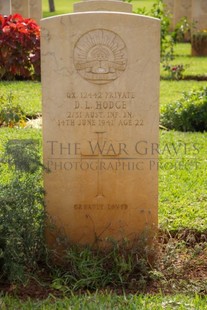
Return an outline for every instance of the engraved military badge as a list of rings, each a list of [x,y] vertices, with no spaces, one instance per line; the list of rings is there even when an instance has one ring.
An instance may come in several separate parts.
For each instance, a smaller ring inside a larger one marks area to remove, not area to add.
[[[77,42],[74,49],[74,64],[76,69],[81,76],[86,80],[92,83],[99,84],[105,84],[111,82],[115,80],[125,71],[127,63],[127,51],[126,46],[123,40],[115,33],[111,31],[102,29],[93,30],[82,35]]]

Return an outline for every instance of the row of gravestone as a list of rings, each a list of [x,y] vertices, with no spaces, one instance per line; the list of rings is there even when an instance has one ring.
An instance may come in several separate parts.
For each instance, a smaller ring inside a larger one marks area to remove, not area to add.
[[[31,18],[35,20],[38,24],[40,24],[40,20],[42,17],[42,0],[0,0],[0,14],[7,15],[17,13],[21,15],[26,18]]]
[[[184,15],[190,21],[194,23],[197,30],[207,29],[207,0],[164,0],[168,10],[172,17],[171,27],[174,29],[176,25]],[[39,23],[42,16],[42,5],[41,0],[0,0],[0,13],[6,15],[12,14],[17,12],[25,17],[29,17],[35,19]]]
[[[202,30],[207,29],[207,0],[164,0],[164,2],[172,18],[171,25],[172,30],[175,28],[176,24],[180,21],[182,17],[186,17],[193,25],[193,27],[194,31],[198,31]]]

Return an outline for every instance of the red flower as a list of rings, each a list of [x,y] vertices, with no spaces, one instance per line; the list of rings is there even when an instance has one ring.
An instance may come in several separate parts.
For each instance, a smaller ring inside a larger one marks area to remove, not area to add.
[[[18,75],[24,78],[31,78],[36,75],[36,76],[40,76],[40,28],[33,19],[24,19],[20,14],[13,14],[15,15],[5,16],[0,15],[0,46],[1,44],[0,53],[0,72],[4,72],[4,76],[0,76],[0,78],[4,78],[8,77],[10,78],[14,78]]]
[[[5,33],[11,32],[10,31],[10,26],[6,26],[1,30]]]
[[[176,71],[177,70],[177,66],[173,67],[172,66],[172,71]]]

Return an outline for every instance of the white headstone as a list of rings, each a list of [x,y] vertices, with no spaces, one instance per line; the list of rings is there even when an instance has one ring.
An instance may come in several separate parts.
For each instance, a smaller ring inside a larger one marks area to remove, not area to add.
[[[40,24],[40,21],[42,17],[42,0],[29,0],[29,17],[33,19],[39,24]]]
[[[11,10],[10,6],[11,6],[10,0],[0,0],[0,14],[5,15],[10,15],[10,10]]]
[[[26,18],[30,17],[28,15],[28,0],[11,0],[11,13],[13,14],[17,13],[21,15],[25,18]]]
[[[117,240],[125,238],[132,240],[145,231],[156,231],[158,218],[158,173],[157,169],[159,117],[158,103],[159,99],[159,71],[160,21],[154,18],[128,13],[128,4],[126,4],[127,13],[115,12],[116,2],[108,1],[107,6],[101,1],[95,6],[98,11],[93,11],[95,5],[88,1],[86,11],[41,20],[41,44],[43,108],[43,140],[44,164],[50,169],[50,173],[45,173],[44,180],[46,195],[46,209],[56,226],[63,231],[71,242],[86,244],[98,243],[102,245],[108,236]],[[48,231],[48,242],[52,243],[57,236]],[[84,10],[79,7],[77,11]]]
[[[190,23],[192,19],[192,0],[174,0],[174,12],[173,17],[174,17],[173,21],[174,27],[175,29],[176,24],[185,16]]]
[[[11,0],[12,11],[12,15],[13,14],[17,13],[21,15],[25,18],[31,18],[35,20],[38,24],[40,24],[40,20],[42,17],[42,0]]]
[[[195,28],[194,27],[193,32],[204,30],[206,30],[207,32],[207,0],[192,0],[192,20],[194,24]]]

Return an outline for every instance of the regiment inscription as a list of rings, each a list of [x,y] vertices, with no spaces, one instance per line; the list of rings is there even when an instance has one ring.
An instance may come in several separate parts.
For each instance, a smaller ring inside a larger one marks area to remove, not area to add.
[[[110,127],[113,126],[143,126],[144,123],[141,112],[137,111],[135,114],[132,108],[135,103],[135,92],[124,92],[119,91],[115,92],[99,92],[95,93],[81,92],[79,93],[69,92],[66,94],[67,100],[67,107],[65,110],[67,111],[64,118],[56,120],[59,127],[69,126],[78,127],[82,126],[89,127],[95,127],[100,128],[106,125]]]

